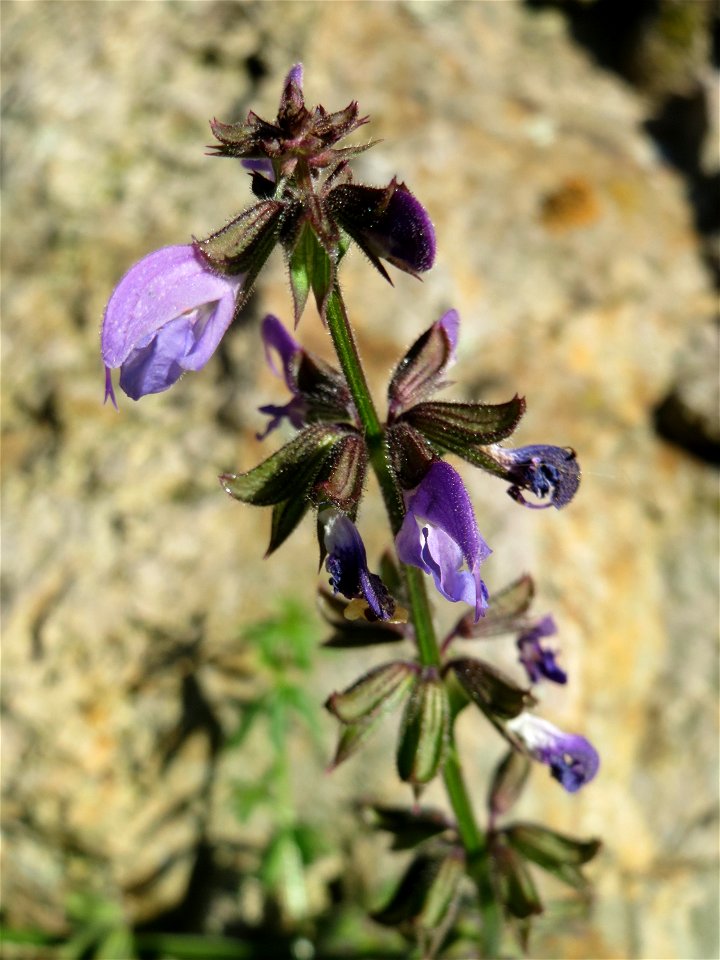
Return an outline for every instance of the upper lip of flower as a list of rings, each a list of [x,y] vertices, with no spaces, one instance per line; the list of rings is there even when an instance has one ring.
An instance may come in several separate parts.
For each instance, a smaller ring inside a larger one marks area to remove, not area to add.
[[[163,247],[146,256],[129,270],[116,287],[105,310],[101,338],[102,357],[106,368],[106,396],[116,405],[109,370],[121,366],[121,387],[133,398],[167,389],[186,370],[198,370],[208,361],[233,318],[237,294],[243,283],[244,276],[225,277],[210,271],[197,256],[191,245]]]
[[[396,539],[398,554],[402,561],[419,567],[432,575],[439,592],[452,601],[462,600],[474,606],[476,620],[480,617],[487,603],[487,591],[479,573],[480,564],[491,552],[479,533],[470,501],[460,476],[448,463],[438,460],[432,464],[418,487],[407,495],[407,513]],[[464,561],[467,570],[460,569]]]

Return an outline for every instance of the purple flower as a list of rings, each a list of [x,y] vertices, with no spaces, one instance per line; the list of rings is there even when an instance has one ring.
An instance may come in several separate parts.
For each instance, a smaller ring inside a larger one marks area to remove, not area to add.
[[[307,405],[297,386],[292,367],[293,360],[302,352],[302,348],[277,317],[269,314],[263,320],[261,331],[267,364],[275,375],[283,378],[293,397],[287,404],[280,406],[269,404],[258,409],[272,418],[263,433],[257,435],[257,439],[262,440],[283,421],[286,417],[295,429],[300,429],[306,422]],[[280,368],[275,361],[274,353],[279,358]]]
[[[355,525],[347,515],[335,509],[329,508],[318,513],[318,520],[323,533],[324,546],[327,553],[326,568],[330,576],[330,584],[336,593],[341,593],[348,599],[364,599],[373,617],[382,620],[391,620],[395,612],[395,602],[379,576],[370,572],[368,568],[366,552],[362,539]]]
[[[527,671],[531,683],[536,683],[543,677],[556,683],[563,684],[567,683],[567,675],[558,665],[555,660],[556,653],[542,646],[540,639],[557,634],[557,628],[552,616],[546,616],[530,627],[524,630],[517,638],[517,645],[520,655],[519,659]]]
[[[145,395],[166,390],[187,370],[199,370],[210,359],[233,318],[237,294],[244,279],[243,275],[221,276],[208,269],[190,245],[164,247],[153,252],[134,265],[119,282],[106,306],[101,337],[102,355],[106,371],[105,399],[110,398],[116,407],[110,369],[120,367],[120,386],[129,397],[136,400]]]
[[[518,502],[534,509],[538,509],[553,506],[559,509],[570,502],[577,490],[580,482],[580,469],[574,449],[542,445],[534,445],[513,449],[506,449],[499,446],[490,447],[488,451],[496,462],[506,471],[506,475],[512,484],[508,491],[509,495]],[[529,503],[520,492],[524,489],[530,490],[538,499],[551,498],[545,503]]]
[[[569,792],[575,792],[595,777],[599,767],[599,757],[596,750],[584,737],[565,733],[547,721],[529,713],[523,714],[507,722],[506,727],[513,734],[519,738],[534,759],[550,766],[552,776]]]
[[[479,567],[491,551],[480,535],[468,494],[458,473],[445,461],[435,461],[415,490],[406,495],[407,513],[396,539],[398,555],[401,561],[418,567],[433,577],[437,590],[449,600],[466,602],[475,608],[475,621],[482,615],[488,600],[487,588],[480,577]]]
[[[434,227],[426,210],[405,185],[393,179],[386,188],[376,188],[354,183],[341,184],[328,191],[326,203],[330,214],[357,243],[384,277],[390,279],[379,259],[384,259],[399,269],[416,276],[432,267],[435,259],[436,245]]]
[[[305,350],[287,330],[278,318],[268,314],[262,322],[262,332],[266,361],[275,375],[283,378],[292,398],[287,404],[279,406],[271,404],[260,407],[260,411],[270,416],[271,420],[264,433],[257,436],[261,440],[286,418],[296,430],[310,422],[317,421],[335,422],[348,420],[356,422],[355,410],[344,378],[341,373],[320,358]]]

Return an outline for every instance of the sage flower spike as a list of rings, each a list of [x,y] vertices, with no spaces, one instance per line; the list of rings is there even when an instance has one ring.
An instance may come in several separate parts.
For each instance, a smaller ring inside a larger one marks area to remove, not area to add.
[[[406,495],[407,513],[396,539],[398,555],[403,562],[418,567],[433,577],[437,589],[448,600],[465,602],[474,607],[476,622],[482,615],[488,603],[488,590],[480,577],[479,566],[492,552],[479,533],[471,502],[459,474],[445,461],[435,461],[415,490]]]
[[[186,370],[198,370],[208,362],[233,318],[237,294],[243,283],[244,275],[221,276],[208,269],[190,244],[160,248],[143,258],[126,273],[115,289],[106,307],[101,334],[101,349],[106,372],[105,395],[117,407],[110,370],[120,367],[120,386],[130,398],[136,400],[145,395],[164,391],[174,384]]]
[[[506,723],[506,728],[522,742],[534,759],[550,766],[552,776],[569,792],[575,792],[595,777],[599,767],[599,756],[594,747],[582,736],[565,733],[547,721],[529,713],[524,713]]]

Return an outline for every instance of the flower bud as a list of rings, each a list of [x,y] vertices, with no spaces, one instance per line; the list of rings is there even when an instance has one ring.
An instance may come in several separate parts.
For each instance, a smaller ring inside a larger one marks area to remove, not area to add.
[[[448,669],[452,670],[469,696],[483,712],[502,719],[510,719],[519,715],[526,707],[535,702],[528,691],[520,687],[496,668],[481,660],[470,658],[458,658],[448,663]]]

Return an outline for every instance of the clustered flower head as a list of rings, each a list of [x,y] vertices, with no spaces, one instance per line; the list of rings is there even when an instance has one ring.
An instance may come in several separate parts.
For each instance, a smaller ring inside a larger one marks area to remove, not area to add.
[[[286,78],[276,119],[269,123],[251,112],[243,123],[227,124],[212,120],[211,130],[220,143],[212,149],[215,156],[240,158],[251,173],[251,186],[257,202],[208,236],[184,246],[167,247],[147,255],[125,274],[107,305],[102,328],[102,355],[106,370],[106,397],[115,400],[110,371],[120,367],[120,387],[133,399],[170,388],[186,370],[198,370],[209,360],[227,329],[246,304],[258,275],[275,246],[282,246],[289,265],[297,324],[308,296],[308,285],[298,280],[306,261],[320,250],[329,264],[327,278],[314,292],[321,312],[335,282],[338,263],[351,241],[357,244],[386,279],[390,280],[381,260],[416,276],[432,267],[435,255],[435,233],[427,212],[404,184],[394,179],[384,188],[354,183],[348,160],[374,143],[337,147],[337,143],[366,122],[354,102],[340,112],[328,113],[322,106],[307,110],[302,91],[302,67],[296,64]]]

